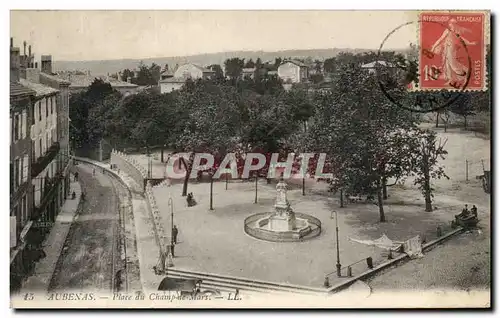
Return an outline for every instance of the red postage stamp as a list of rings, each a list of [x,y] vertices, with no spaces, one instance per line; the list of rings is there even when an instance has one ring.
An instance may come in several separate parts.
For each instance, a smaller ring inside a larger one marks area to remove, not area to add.
[[[487,13],[483,12],[442,12],[430,11],[419,14],[420,59],[419,68],[419,90],[481,90],[486,89],[486,55],[485,35],[488,18]]]

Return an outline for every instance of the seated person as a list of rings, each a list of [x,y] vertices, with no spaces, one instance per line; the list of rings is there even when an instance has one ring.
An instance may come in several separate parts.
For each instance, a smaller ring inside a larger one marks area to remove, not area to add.
[[[469,212],[467,204],[466,204],[464,208],[461,213],[455,216],[457,218],[465,218],[469,216]]]
[[[188,206],[189,207],[191,207],[196,205],[197,204],[193,197],[193,193],[192,192],[187,195],[187,200],[186,198]]]
[[[477,208],[474,204],[471,210],[472,216],[477,218],[478,214],[477,213]]]

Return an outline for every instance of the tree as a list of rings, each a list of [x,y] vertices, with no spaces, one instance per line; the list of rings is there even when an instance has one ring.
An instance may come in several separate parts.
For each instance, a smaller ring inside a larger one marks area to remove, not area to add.
[[[400,180],[411,173],[411,167],[407,151],[407,142],[408,135],[404,132],[415,127],[414,119],[411,113],[403,110],[392,103],[377,91],[378,84],[376,79],[359,66],[364,56],[360,56],[356,61],[357,56],[345,55],[338,66],[332,87],[331,92],[316,95],[313,100],[315,104],[315,114],[312,119],[313,123],[308,131],[308,139],[314,152],[325,152],[331,161],[333,177],[330,181],[333,193],[339,191],[353,194],[364,193],[377,196],[380,219],[381,223],[386,221],[385,213],[383,205],[384,191],[387,185],[387,180]]]
[[[134,72],[129,69],[126,69],[121,72],[121,81],[126,82],[127,82],[129,78],[132,79],[136,76],[135,75]]]
[[[244,67],[247,68],[251,68],[255,67],[255,64],[252,59],[250,59],[246,62]]]
[[[321,74],[314,74],[310,75],[310,77],[311,81],[315,84],[319,84],[319,83],[323,82],[324,78],[325,77]]]
[[[161,69],[162,68],[158,65],[154,63],[153,62],[150,68],[150,73],[151,77],[150,80],[149,85],[157,85],[160,79]]]
[[[188,179],[193,167],[194,153],[210,153],[217,158],[223,158],[228,151],[229,153],[237,142],[238,131],[241,126],[241,117],[242,113],[238,101],[238,94],[234,87],[214,85],[213,83],[201,81],[197,81],[188,89],[181,90],[177,101],[179,106],[184,108],[188,113],[181,125],[182,130],[178,130],[174,145],[178,151],[186,152],[191,154],[188,161],[182,161],[186,171],[186,176],[183,189],[183,196],[187,194],[187,189]],[[210,170],[209,172],[212,184],[214,170]]]
[[[439,179],[443,177],[449,179],[449,177],[445,174],[444,169],[439,163],[439,159],[445,159],[447,152],[444,148],[446,141],[438,140],[435,132],[428,130],[418,131],[416,134],[417,139],[412,158],[413,175],[415,176],[414,184],[418,186],[424,196],[425,202],[425,211],[429,212],[433,211],[432,207],[433,189],[431,185],[431,179]]]
[[[213,64],[208,67],[211,70],[215,72],[214,79],[216,82],[221,83],[223,80],[224,82],[224,74],[222,69],[220,65],[216,64]]]
[[[459,93],[460,95],[458,96],[450,107],[451,112],[452,112],[463,117],[464,119],[464,129],[468,129],[467,121],[467,117],[475,114],[474,107],[473,109],[473,105],[471,102],[471,94],[469,93]]]
[[[238,78],[241,76],[243,67],[244,65],[244,59],[242,59],[235,57],[236,58],[232,58],[228,59],[224,62],[226,75],[233,79],[233,80]]]
[[[95,79],[87,90],[70,96],[70,118],[71,120],[70,131],[75,148],[79,148],[86,152],[95,147],[105,134],[107,127],[107,119],[113,111],[116,104],[121,98],[121,94],[112,88],[110,84],[100,79]]]
[[[320,73],[322,73],[322,65],[323,63],[319,60],[316,59],[314,62],[314,67],[315,71],[319,74]]]
[[[280,66],[283,63],[283,59],[281,57],[277,57],[276,59],[275,57],[274,65],[276,68]]]
[[[323,68],[326,73],[334,73],[336,69],[336,61],[335,57],[333,57],[325,60],[324,63]]]

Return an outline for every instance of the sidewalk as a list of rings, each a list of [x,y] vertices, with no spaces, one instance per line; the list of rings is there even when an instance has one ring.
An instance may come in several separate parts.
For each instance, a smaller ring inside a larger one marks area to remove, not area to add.
[[[34,274],[25,281],[21,290],[21,294],[28,291],[48,291],[49,286],[58,260],[75,215],[77,211],[80,200],[81,192],[81,187],[79,182],[73,182],[75,176],[71,175],[70,194],[74,191],[76,195],[75,199],[68,198],[63,205],[49,234],[45,241],[43,243],[43,249],[47,256],[36,263]]]

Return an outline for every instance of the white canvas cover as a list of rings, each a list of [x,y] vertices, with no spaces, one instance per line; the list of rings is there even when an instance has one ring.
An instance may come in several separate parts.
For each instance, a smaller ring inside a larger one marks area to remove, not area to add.
[[[363,244],[377,247],[389,250],[389,249],[393,249],[398,248],[401,244],[401,242],[392,241],[392,240],[388,238],[384,233],[381,237],[375,240],[363,240],[352,238],[349,237],[349,240]]]

